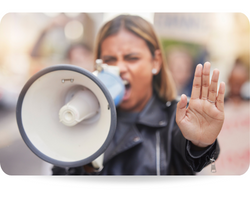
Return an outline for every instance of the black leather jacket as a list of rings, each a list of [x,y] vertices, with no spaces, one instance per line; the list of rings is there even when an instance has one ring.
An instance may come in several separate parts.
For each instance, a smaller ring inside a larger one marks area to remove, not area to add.
[[[142,112],[135,114],[117,112],[118,119],[116,133],[111,143],[106,150],[104,154],[103,169],[99,172],[92,173],[92,174],[107,175],[192,175],[200,171],[206,166],[211,163],[210,159],[214,158],[216,160],[220,150],[217,140],[211,145],[204,149],[197,148],[189,141],[184,138],[178,126],[175,121],[175,116],[177,101],[163,103],[154,95],[150,100]],[[54,166],[52,170],[54,175],[60,175],[64,174],[73,175],[87,174],[82,167],[72,168],[68,169],[68,170]]]

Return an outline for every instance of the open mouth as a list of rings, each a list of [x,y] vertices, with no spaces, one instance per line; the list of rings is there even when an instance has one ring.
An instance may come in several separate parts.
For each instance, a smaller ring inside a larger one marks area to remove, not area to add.
[[[126,80],[123,80],[123,81],[125,88],[125,93],[123,99],[123,101],[128,99],[130,95],[130,91],[131,87],[130,83]]]
[[[125,87],[130,83],[126,80],[123,80],[123,83]]]

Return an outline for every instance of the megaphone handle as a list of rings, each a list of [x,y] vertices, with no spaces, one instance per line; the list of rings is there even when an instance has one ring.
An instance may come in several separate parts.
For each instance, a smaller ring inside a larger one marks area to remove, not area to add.
[[[95,172],[100,172],[103,168],[103,162],[104,154],[101,154],[100,156],[93,161],[92,162],[93,167],[95,168]]]

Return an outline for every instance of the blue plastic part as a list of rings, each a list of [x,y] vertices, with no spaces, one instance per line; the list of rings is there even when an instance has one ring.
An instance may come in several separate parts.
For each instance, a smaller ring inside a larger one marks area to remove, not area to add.
[[[116,76],[116,75],[106,71],[103,71],[97,74],[99,75],[97,76],[106,87],[110,93],[114,101],[116,107],[117,106],[121,103],[121,102],[125,93],[125,87],[122,80],[119,76]]]

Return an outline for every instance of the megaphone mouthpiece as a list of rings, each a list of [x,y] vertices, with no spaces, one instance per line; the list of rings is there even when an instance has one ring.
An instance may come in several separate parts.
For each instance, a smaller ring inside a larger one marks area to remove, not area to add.
[[[86,119],[88,119],[92,117],[98,113],[99,109],[99,103],[95,95],[89,90],[85,89],[86,90],[80,89],[82,90],[79,90],[75,93],[70,101],[60,109],[59,114],[60,122],[67,126],[73,126]]]

